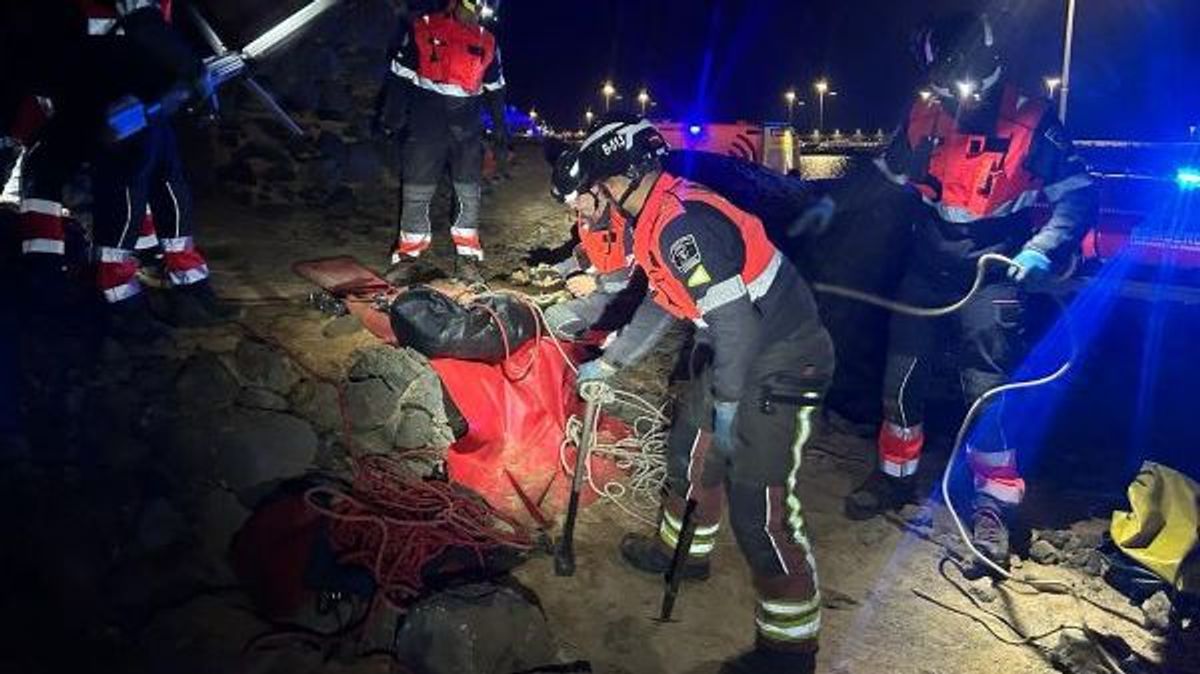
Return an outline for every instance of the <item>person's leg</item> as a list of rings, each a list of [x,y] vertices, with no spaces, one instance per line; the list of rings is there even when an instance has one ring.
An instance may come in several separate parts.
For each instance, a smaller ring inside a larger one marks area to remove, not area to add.
[[[392,257],[392,264],[397,265],[417,258],[430,247],[432,239],[429,211],[441,174],[446,162],[449,143],[447,126],[441,106],[423,96],[414,100],[409,120],[410,125],[402,148],[403,182],[401,191],[402,207],[399,236]]]
[[[877,441],[878,465],[865,482],[848,495],[844,506],[847,516],[855,520],[867,519],[900,507],[915,499],[915,477],[924,443],[923,419],[925,401],[940,331],[938,321],[895,313],[890,322],[883,391],[883,417]],[[918,306],[931,306],[940,303],[941,294],[934,292],[929,280],[921,273],[910,271],[902,281],[898,296],[900,301]]]
[[[751,569],[758,598],[756,615],[757,651],[746,658],[793,671],[810,671],[817,646],[821,622],[817,572],[803,513],[798,476],[806,443],[812,436],[813,424],[834,372],[834,349],[828,334],[822,330],[769,344],[753,364],[747,384],[748,393],[739,403],[735,432],[736,436],[729,487],[730,520],[740,549]]]
[[[483,158],[482,127],[479,112],[475,106],[467,106],[456,114],[450,124],[450,157],[451,174],[456,201],[455,218],[451,230],[457,254],[480,262],[483,258],[483,251],[478,230],[481,201],[482,162]]]
[[[677,403],[676,412],[667,440],[668,476],[667,491],[656,537],[630,533],[621,541],[621,553],[628,563],[644,572],[662,574],[668,569],[683,526],[683,518],[688,499],[697,503],[694,513],[695,529],[684,572],[687,577],[698,578],[708,577],[709,561],[718,534],[723,498],[723,484],[725,473],[725,458],[712,451],[711,432],[712,399],[710,392],[709,353],[704,346],[692,351],[692,377]]]
[[[1005,427],[1003,396],[983,408],[967,435],[965,451],[973,477],[976,495],[974,513],[974,542],[981,551],[1002,566],[1007,566],[1009,551],[1009,530],[1013,513],[1024,497],[1026,483],[1019,472],[1017,448],[1010,446]],[[985,286],[975,300],[964,309],[960,316],[963,345],[961,378],[966,401],[969,406],[987,392],[1006,383],[1028,351],[1024,312],[1021,294],[1015,285],[1006,282]]]

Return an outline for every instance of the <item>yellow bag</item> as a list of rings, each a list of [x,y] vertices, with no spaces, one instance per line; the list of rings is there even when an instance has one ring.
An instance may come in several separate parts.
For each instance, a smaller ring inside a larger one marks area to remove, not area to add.
[[[1200,485],[1182,473],[1154,462],[1145,462],[1139,474],[1127,490],[1132,512],[1114,511],[1110,529],[1112,539],[1124,553],[1181,591],[1200,594]]]

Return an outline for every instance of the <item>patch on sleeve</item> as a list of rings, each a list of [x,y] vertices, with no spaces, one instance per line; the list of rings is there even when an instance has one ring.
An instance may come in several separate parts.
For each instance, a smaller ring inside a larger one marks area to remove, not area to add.
[[[698,264],[687,281],[687,286],[690,288],[695,288],[705,284],[710,283],[712,279],[703,264]]]
[[[669,249],[670,261],[680,274],[687,274],[702,263],[701,255],[694,236],[689,234],[678,239],[672,243]]]

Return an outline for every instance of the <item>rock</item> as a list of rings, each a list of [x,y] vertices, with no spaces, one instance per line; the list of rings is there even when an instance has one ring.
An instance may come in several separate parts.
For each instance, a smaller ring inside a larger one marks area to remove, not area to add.
[[[232,161],[236,163],[252,159],[264,160],[269,163],[280,163],[285,164],[290,163],[291,159],[283,148],[275,144],[258,141],[250,141],[233,153]]]
[[[219,479],[237,491],[302,475],[310,468],[316,456],[319,440],[309,423],[294,416],[274,412],[237,410],[216,429],[216,468]]]
[[[328,192],[326,190],[327,186],[342,183],[343,169],[342,161],[326,158],[322,158],[307,162],[304,166],[304,181],[313,187],[314,200],[319,199],[323,201]]]
[[[408,348],[395,348],[381,345],[363,348],[353,354],[353,364],[349,371],[349,379],[354,382],[372,378],[379,378],[384,380],[392,390],[403,391],[407,389],[410,382],[427,372],[433,371],[426,359],[418,353]]]
[[[351,382],[346,389],[346,408],[352,426],[356,431],[376,429],[385,425],[395,412],[398,406],[400,396],[388,387],[383,379],[369,379],[364,381]]]
[[[872,547],[887,537],[891,529],[882,519],[878,518],[864,523],[859,527],[856,536],[857,540],[863,545],[867,547]]]
[[[1172,604],[1166,593],[1160,590],[1142,603],[1141,607],[1146,627],[1156,634],[1166,634],[1170,629],[1171,624]]]
[[[187,534],[187,523],[183,516],[164,499],[159,498],[148,503],[143,511],[138,524],[138,541],[145,550],[152,552],[162,550],[184,539]]]
[[[250,339],[244,339],[239,343],[235,353],[235,360],[239,375],[249,384],[265,388],[286,396],[301,379],[299,371],[286,356],[265,343]]]
[[[992,603],[999,597],[992,578],[985,576],[969,583],[968,590],[969,594],[982,603]]]
[[[339,81],[330,81],[320,84],[317,108],[317,114],[322,120],[333,121],[344,121],[349,117],[354,108],[354,100],[347,86]]]
[[[322,327],[322,335],[327,338],[334,339],[355,334],[363,330],[364,326],[360,318],[352,314],[349,314],[333,318]]]
[[[255,637],[268,632],[272,626],[257,619],[244,605],[245,599],[215,593],[200,596],[190,603],[164,611],[151,622],[140,636],[144,646],[141,650],[149,671],[177,674],[210,674],[214,672],[243,671],[245,658],[243,647]]]
[[[533,670],[556,662],[556,649],[545,618],[538,608],[512,589],[491,585],[478,584],[465,586],[421,600],[412,606],[396,638],[396,652],[399,660],[426,674],[493,674]]]
[[[267,388],[255,387],[247,387],[242,390],[237,400],[238,405],[245,408],[272,411],[286,411],[290,408],[287,398]]]
[[[1060,559],[1060,554],[1058,549],[1045,539],[1038,539],[1030,546],[1029,553],[1029,557],[1034,561],[1046,565],[1052,565],[1058,563]]]
[[[435,420],[429,411],[418,408],[402,409],[398,419],[393,437],[393,444],[396,448],[405,449],[420,449],[429,447],[434,439]]]
[[[1048,652],[1050,662],[1060,671],[1072,674],[1110,674],[1110,670],[1089,640],[1084,636],[1079,636],[1069,633],[1063,633],[1060,637],[1058,644]]]
[[[186,410],[203,412],[220,410],[232,406],[241,390],[236,379],[216,354],[200,353],[187,360],[176,381],[176,390],[179,400],[184,401]]]
[[[1043,530],[1036,533],[1038,539],[1046,542],[1050,545],[1060,550],[1068,548],[1072,541],[1073,535],[1070,530]]]
[[[342,417],[336,388],[329,384],[306,379],[295,388],[291,397],[291,403],[296,413],[308,420],[318,429],[324,432],[338,431],[342,430]]]
[[[220,489],[210,491],[202,497],[197,508],[196,532],[200,540],[202,549],[220,580],[233,580],[233,575],[228,563],[229,548],[233,537],[251,515],[250,511],[242,505],[233,493]]]

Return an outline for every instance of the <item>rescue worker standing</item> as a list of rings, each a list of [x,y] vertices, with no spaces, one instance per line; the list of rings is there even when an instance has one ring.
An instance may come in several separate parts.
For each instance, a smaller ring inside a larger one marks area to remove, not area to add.
[[[405,23],[393,45],[391,68],[380,105],[381,124],[393,128],[404,126],[402,208],[399,237],[394,250],[389,277],[408,277],[406,267],[429,248],[432,240],[429,209],[444,167],[449,161],[455,199],[455,217],[450,231],[457,254],[456,275],[468,281],[482,280],[478,265],[484,255],[478,232],[483,158],[482,135],[483,92],[504,88],[499,50],[493,35],[480,24],[481,0],[452,0],[447,12],[423,15]]]
[[[666,150],[665,140],[648,121],[627,115],[610,115],[597,124],[577,152],[571,170],[582,176],[578,190],[556,196],[570,205],[592,198],[603,208],[613,206],[633,223],[633,255],[649,280],[650,305],[677,320],[688,319],[697,325],[697,346],[691,357],[693,376],[669,435],[669,491],[657,536],[627,535],[620,545],[624,560],[643,572],[661,574],[668,568],[687,499],[696,500],[696,533],[684,571],[689,578],[706,578],[719,524],[722,500],[728,495],[731,522],[742,553],[751,567],[758,596],[756,619],[757,648],[725,664],[728,672],[814,672],[820,625],[820,602],[815,566],[797,491],[797,472],[814,416],[833,373],[833,345],[820,321],[812,293],[790,262],[769,242],[761,222],[703,186],[663,172],[660,159]],[[601,359],[584,364],[579,373],[580,383],[605,379],[627,362],[614,361],[609,349]],[[639,310],[627,332],[650,312]]]
[[[545,309],[547,326],[557,337],[576,340],[600,321],[617,295],[629,286],[633,256],[633,239],[628,220],[612,205],[602,209],[599,201],[584,190],[572,205],[576,215],[576,231],[580,241],[570,257],[554,266],[555,271],[566,280],[566,287],[576,298]],[[583,175],[570,172],[579,158],[576,152],[568,149],[556,161],[552,179],[552,194],[559,198],[570,193],[579,193]]]
[[[996,252],[1015,259],[1015,268],[992,268],[976,298],[952,317],[961,345],[960,379],[968,403],[1007,380],[1028,349],[1023,322],[1024,286],[1044,280],[1055,269],[1065,269],[1097,213],[1098,198],[1091,178],[1047,100],[1025,96],[1007,82],[992,27],[985,17],[962,12],[935,23],[921,34],[916,47],[934,96],[916,103],[877,165],[887,178],[916,192],[925,204],[923,220],[914,223],[915,248],[898,292],[900,301],[921,306],[947,306],[964,296],[973,281],[980,256]],[[878,470],[845,500],[846,514],[853,519],[865,519],[912,501],[915,477],[924,442],[923,412],[934,359],[942,352],[937,321],[896,314],[891,322],[884,391],[884,420],[878,437]],[[1026,487],[1018,469],[1018,447],[1010,447],[999,414],[987,414],[969,436],[966,450],[976,492],[973,527],[976,546],[999,564],[1008,564],[1008,530],[1014,508],[1021,502]],[[1029,207],[1042,197],[1050,202],[1052,215],[1044,225],[1032,232]]]

